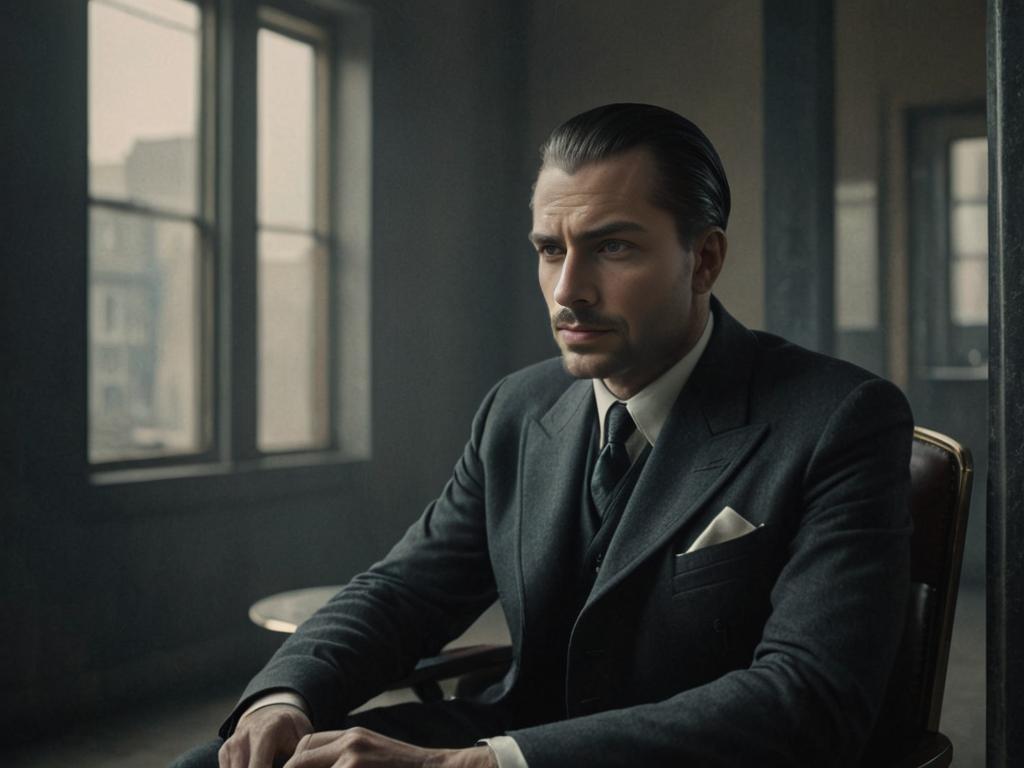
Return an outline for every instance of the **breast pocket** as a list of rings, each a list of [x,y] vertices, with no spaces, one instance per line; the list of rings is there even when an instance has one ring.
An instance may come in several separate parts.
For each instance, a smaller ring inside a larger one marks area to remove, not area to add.
[[[735,539],[703,548],[693,552],[673,555],[672,593],[676,596],[733,582],[749,581],[763,572],[767,556],[769,528],[762,526]]]

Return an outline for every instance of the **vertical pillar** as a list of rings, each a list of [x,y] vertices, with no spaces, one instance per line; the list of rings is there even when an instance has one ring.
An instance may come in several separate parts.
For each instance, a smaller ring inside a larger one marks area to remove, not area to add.
[[[1024,715],[1024,492],[1024,267],[1024,160],[1024,10],[1017,0],[988,0],[988,127],[990,167],[989,198],[990,330],[988,528],[987,735],[987,766],[995,768],[1024,765],[1024,730],[1019,726]]]
[[[765,232],[765,317],[767,329],[804,346],[827,353],[833,349],[834,327],[834,210],[833,3],[810,0],[765,0],[763,6],[764,56]]]

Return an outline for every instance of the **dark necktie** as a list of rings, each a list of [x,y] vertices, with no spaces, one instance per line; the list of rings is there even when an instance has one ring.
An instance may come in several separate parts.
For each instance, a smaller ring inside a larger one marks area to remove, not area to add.
[[[631,466],[631,461],[625,444],[636,428],[625,404],[617,402],[608,410],[605,421],[606,442],[595,463],[590,482],[590,491],[598,514],[603,516],[617,486]]]

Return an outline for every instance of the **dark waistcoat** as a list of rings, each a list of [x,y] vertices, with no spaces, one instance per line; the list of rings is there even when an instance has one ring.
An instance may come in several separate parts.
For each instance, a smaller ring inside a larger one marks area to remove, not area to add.
[[[544,657],[540,665],[533,668],[531,685],[527,686],[536,698],[529,705],[538,722],[548,722],[567,718],[566,688],[568,653],[572,629],[593,587],[604,556],[633,489],[650,453],[649,447],[644,450],[618,484],[609,507],[601,517],[595,509],[589,490],[589,477],[599,454],[596,417],[590,440],[585,474],[579,481],[575,517],[578,534],[573,540],[573,546],[561,553],[563,572],[570,576],[560,594],[559,609],[555,614],[561,618],[546,629],[548,640]]]

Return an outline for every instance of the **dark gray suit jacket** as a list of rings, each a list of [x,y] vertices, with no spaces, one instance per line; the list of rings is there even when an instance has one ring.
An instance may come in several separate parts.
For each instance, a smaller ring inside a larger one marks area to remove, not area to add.
[[[247,689],[237,711],[269,689],[290,688],[306,698],[317,730],[336,727],[346,713],[463,630],[497,596],[501,600],[513,639],[515,663],[506,678],[484,697],[519,714],[512,734],[531,766],[825,766],[855,761],[873,725],[902,629],[909,570],[908,469],[913,417],[898,388],[848,364],[801,349],[773,336],[746,330],[716,302],[713,336],[650,454],[568,643],[564,701],[535,701],[540,670],[551,667],[547,632],[568,577],[560,555],[579,532],[577,496],[594,414],[591,382],[572,379],[555,359],[510,375],[488,394],[474,420],[471,437],[444,491],[385,558],[354,580],[284,645]],[[761,528],[740,538],[681,555],[726,504]]]

